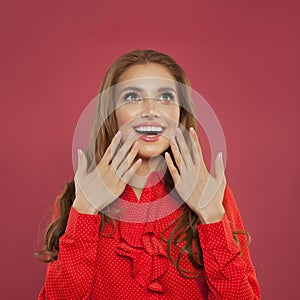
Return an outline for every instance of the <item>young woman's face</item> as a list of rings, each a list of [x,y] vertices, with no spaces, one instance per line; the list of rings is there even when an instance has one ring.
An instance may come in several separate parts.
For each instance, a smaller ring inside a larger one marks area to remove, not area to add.
[[[116,108],[115,111],[118,127],[122,132],[122,140],[125,141],[130,133],[133,132],[140,144],[139,151],[137,157],[148,158],[161,154],[170,146],[170,136],[175,134],[175,129],[178,125],[180,113],[179,101],[174,78],[167,68],[159,64],[153,63],[143,64],[135,65],[126,70],[120,77],[118,83],[115,93]]]

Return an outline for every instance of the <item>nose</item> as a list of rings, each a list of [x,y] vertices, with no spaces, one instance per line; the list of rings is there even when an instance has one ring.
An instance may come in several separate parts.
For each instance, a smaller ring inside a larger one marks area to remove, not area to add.
[[[148,98],[144,99],[142,107],[142,112],[140,112],[144,115],[150,115],[152,116],[158,113],[157,108],[157,100],[154,98]]]

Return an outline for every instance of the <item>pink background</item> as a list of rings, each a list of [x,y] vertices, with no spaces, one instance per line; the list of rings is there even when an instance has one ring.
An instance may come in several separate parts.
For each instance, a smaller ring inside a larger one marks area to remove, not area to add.
[[[242,1],[238,0],[216,1],[145,1],[6,1],[1,3],[0,15],[1,47],[1,176],[1,299],[36,299],[44,280],[45,266],[35,261],[33,253],[41,246],[42,232],[49,219],[55,195],[63,189],[64,183],[73,177],[71,154],[72,138],[76,123],[83,109],[96,95],[104,73],[114,59],[124,52],[138,48],[151,48],[165,52],[174,57],[190,76],[193,88],[205,97],[218,115],[224,130],[228,148],[227,177],[235,195],[247,230],[251,233],[253,241],[250,247],[264,299],[294,299],[298,293],[299,247],[299,228],[295,221],[299,219],[299,122],[299,27],[299,1]]]

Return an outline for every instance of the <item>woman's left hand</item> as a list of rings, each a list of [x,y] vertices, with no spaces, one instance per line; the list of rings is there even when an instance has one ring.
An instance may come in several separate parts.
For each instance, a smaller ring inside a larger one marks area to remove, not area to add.
[[[179,173],[167,151],[165,155],[166,162],[172,176],[176,190],[180,196],[187,204],[199,217],[202,223],[213,223],[221,220],[225,212],[224,208],[222,204],[223,200],[224,192],[226,185],[226,180],[224,172],[224,167],[222,159],[222,155],[217,155],[215,161],[215,169],[216,177],[213,177],[208,171],[204,162],[201,148],[195,130],[191,127],[189,131],[189,134],[191,138],[192,147],[191,152],[186,143],[185,138],[182,132],[179,128],[176,128],[176,135],[177,143],[174,137],[171,140],[170,144],[175,161],[180,173]]]

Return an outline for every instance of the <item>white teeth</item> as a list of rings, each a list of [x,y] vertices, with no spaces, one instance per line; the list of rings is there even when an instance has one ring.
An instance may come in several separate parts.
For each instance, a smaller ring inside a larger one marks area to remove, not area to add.
[[[163,128],[161,127],[148,126],[144,127],[139,127],[135,128],[136,131],[141,132],[155,132],[159,133],[163,131]]]

